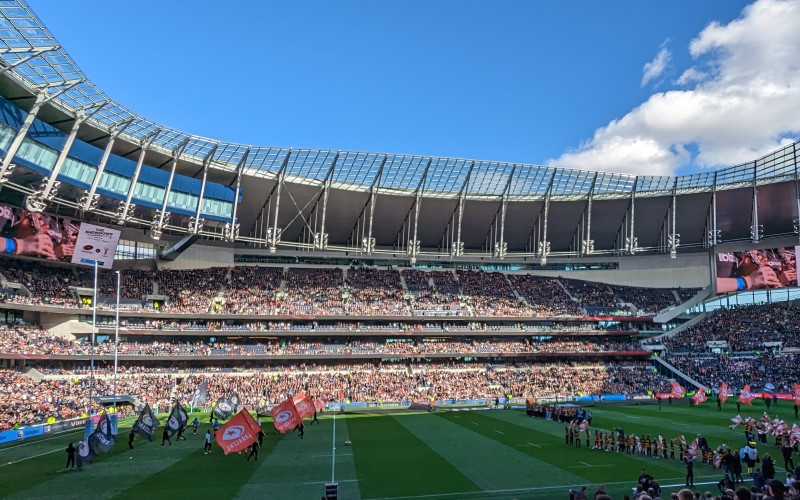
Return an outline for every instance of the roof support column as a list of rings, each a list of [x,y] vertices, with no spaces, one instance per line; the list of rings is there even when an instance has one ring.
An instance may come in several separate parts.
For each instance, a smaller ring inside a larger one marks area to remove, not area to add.
[[[494,247],[494,257],[503,260],[507,254],[507,243],[504,239],[505,222],[508,199],[508,194],[516,168],[515,164],[510,174],[501,199],[500,220],[500,228],[499,241],[496,241]]]
[[[717,195],[717,174],[715,171],[714,175],[714,179],[712,187],[711,210],[711,225],[710,223],[711,228],[708,234],[708,243],[711,248],[721,242],[721,231],[717,229],[717,205],[716,201]]]
[[[638,183],[638,177],[636,177],[633,188],[631,192],[630,203],[630,230],[629,234],[626,238],[625,243],[627,253],[632,255],[638,251],[638,239],[635,235],[635,200]]]
[[[278,219],[280,204],[281,190],[285,177],[285,170],[292,152],[291,149],[285,157],[277,176],[276,195],[276,201],[273,220],[273,226],[267,230],[267,241],[270,253],[275,253],[277,249],[277,245],[280,243],[282,230],[278,228]]]
[[[189,141],[188,137],[173,150],[173,158],[171,164],[170,174],[162,203],[161,209],[157,211],[155,216],[151,224],[151,234],[152,238],[157,240],[161,237],[164,227],[168,222],[171,214],[167,211],[167,207],[173,183],[179,157],[185,147]]]
[[[375,239],[373,236],[373,228],[375,207],[377,191],[379,184],[388,155],[385,155],[382,161],[371,187],[369,200],[370,208],[367,236],[362,241],[362,253],[371,254],[375,251]]]
[[[129,213],[131,209],[136,207],[131,202],[136,185],[139,177],[146,153],[147,149],[159,134],[162,129],[157,129],[143,138],[140,145],[141,149],[137,162],[133,178],[132,178],[125,201],[120,203],[117,212],[117,224],[124,225],[130,218]]]
[[[751,229],[751,241],[754,243],[759,243],[763,236],[763,225],[759,224],[758,207],[757,171],[755,161],[753,164],[753,174],[752,187],[753,191]]]
[[[73,87],[83,80],[75,81],[58,91],[48,95],[46,91],[48,87],[43,88],[36,96],[32,107],[9,146],[0,166],[0,187],[7,181],[10,174],[15,166],[11,163],[25,139],[26,135],[42,106]]]
[[[454,241],[450,252],[452,257],[462,257],[464,253],[464,243],[462,239],[462,230],[464,207],[466,200],[466,195],[474,165],[474,160],[471,165],[459,195],[457,225],[456,240]]]
[[[236,185],[231,214],[231,221],[225,224],[223,231],[223,237],[226,241],[233,242],[238,238],[239,232],[239,224],[237,220],[238,202],[241,189],[241,179],[244,167],[247,161],[250,151],[249,147],[245,152],[237,166],[236,175]]]
[[[794,219],[793,222],[794,230],[795,234],[800,235],[800,172],[798,172],[798,165],[797,146],[796,142],[792,145],[793,151],[794,177],[795,177],[795,193],[797,209],[797,214],[798,218]]]
[[[323,202],[321,223],[319,232],[314,234],[314,245],[316,249],[323,250],[327,248],[328,244],[328,235],[325,231],[327,209],[327,205],[333,174],[340,154],[338,151],[326,176],[323,187]]]
[[[593,212],[593,198],[598,175],[598,173],[595,173],[590,190],[588,194],[586,213],[586,228],[585,237],[581,243],[581,253],[583,256],[590,255],[594,252],[594,241],[591,237],[591,224]]]
[[[111,132],[109,140],[105,148],[89,191],[80,200],[82,210],[91,211],[97,207],[97,196],[96,191],[107,163],[110,156],[113,145],[116,139],[125,129],[129,125],[135,120],[132,117],[118,123]]]
[[[677,177],[674,181],[672,196],[671,207],[672,222],[671,227],[671,233],[668,239],[670,257],[674,259],[677,258],[677,249],[680,243],[680,236],[677,232],[677,214],[676,210],[677,198]]]
[[[545,197],[545,202],[543,210],[544,219],[543,220],[543,227],[542,238],[538,245],[538,254],[540,259],[541,265],[546,265],[550,250],[550,243],[547,238],[549,212],[552,190],[557,170],[554,169]]]
[[[429,159],[422,177],[417,188],[416,197],[414,205],[414,215],[413,238],[408,242],[407,253],[410,257],[410,262],[412,265],[416,263],[416,259],[420,249],[420,242],[418,239],[418,225],[421,202],[421,200],[427,176],[432,160]]]
[[[108,102],[107,100],[95,108],[92,112],[87,115],[85,108],[78,111],[76,118],[72,126],[49,177],[43,181],[39,190],[27,197],[25,201],[26,207],[32,212],[41,212],[46,206],[47,202],[53,200],[60,185],[60,181],[57,178],[67,158],[73,143],[80,127],[90,116],[104,107]]]
[[[195,216],[190,219],[190,231],[194,234],[199,234],[205,222],[205,221],[201,216],[201,212],[207,180],[208,169],[212,158],[218,148],[218,145],[214,145],[207,155],[203,159],[201,188],[196,208]]]

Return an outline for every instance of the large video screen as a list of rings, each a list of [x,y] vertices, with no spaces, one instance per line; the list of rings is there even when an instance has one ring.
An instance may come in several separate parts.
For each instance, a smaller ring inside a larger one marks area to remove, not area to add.
[[[796,257],[800,249],[797,245],[792,247],[775,248],[719,253],[715,255],[716,273],[715,287],[717,294],[759,289],[793,287],[798,286]]]
[[[74,253],[75,245],[80,226],[78,222],[65,218],[61,218],[42,213],[34,212],[9,206],[0,205],[0,253],[30,256],[53,260],[69,261]]]

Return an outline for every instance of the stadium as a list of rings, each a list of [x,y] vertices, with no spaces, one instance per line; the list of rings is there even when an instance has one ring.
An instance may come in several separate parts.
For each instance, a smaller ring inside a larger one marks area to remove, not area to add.
[[[755,488],[776,498],[797,498],[794,461],[798,444],[800,317],[796,255],[800,232],[800,176],[797,141],[746,163],[687,175],[649,176],[423,155],[273,147],[222,142],[157,124],[116,102],[92,82],[25,1],[1,2],[0,62],[0,294],[0,496],[10,498],[167,496],[313,498],[580,498],[582,486],[604,498],[662,498],[693,484],[685,475],[693,466],[696,492]],[[245,414],[265,431],[262,442],[249,441],[245,458],[218,446],[217,428]],[[91,460],[77,451],[80,472],[62,468],[67,448],[107,435],[109,445],[91,448]],[[95,228],[117,234],[109,255],[81,239]],[[310,404],[307,423],[281,430],[284,403],[301,423],[304,400]],[[758,441],[758,471],[738,452]],[[161,418],[163,430],[142,431],[143,416]]]

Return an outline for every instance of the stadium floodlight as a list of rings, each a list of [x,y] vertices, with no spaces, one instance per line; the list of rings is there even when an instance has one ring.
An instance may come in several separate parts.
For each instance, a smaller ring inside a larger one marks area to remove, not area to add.
[[[800,234],[800,219],[794,219],[793,222],[793,230],[794,234]]]
[[[538,243],[538,251],[540,260],[542,265],[546,265],[547,261],[547,257],[549,256],[550,250],[550,241],[543,241]]]
[[[628,254],[634,254],[639,250],[638,243],[638,237],[626,237],[626,249]]]
[[[713,247],[714,246],[722,242],[721,235],[721,230],[710,230],[708,233],[708,245]]]
[[[197,218],[192,216],[189,221],[190,231],[194,234],[199,234],[203,227],[206,221],[202,218]]]
[[[136,204],[130,202],[129,204],[124,201],[120,201],[117,208],[116,212],[117,224],[121,226],[127,222],[131,220]]]
[[[269,251],[274,254],[281,237],[282,233],[282,228],[275,228],[271,227],[267,229],[267,242],[269,246]]]
[[[413,265],[416,261],[416,257],[419,252],[420,248],[420,240],[410,240],[407,247],[406,254],[410,257],[410,261]]]
[[[582,241],[582,251],[583,255],[591,255],[594,251],[594,240],[590,239],[587,239]]]
[[[680,244],[680,234],[674,233],[676,234],[668,236],[668,242],[670,250],[670,257],[674,259],[677,258],[677,249]]]
[[[319,250],[323,250],[327,248],[328,244],[328,233],[314,233],[314,248]]]
[[[238,238],[239,234],[239,223],[230,224],[232,223],[226,223],[223,229],[223,237],[226,241],[233,242]]]
[[[52,200],[60,185],[60,180],[49,184],[50,188],[48,190],[48,179],[44,178],[42,181],[39,188],[25,198],[25,208],[31,212],[43,212],[47,205],[47,201]]]
[[[159,240],[163,233],[163,231],[167,224],[169,220],[171,213],[167,211],[162,214],[160,210],[156,210],[155,214],[150,226],[151,236],[154,240]]]

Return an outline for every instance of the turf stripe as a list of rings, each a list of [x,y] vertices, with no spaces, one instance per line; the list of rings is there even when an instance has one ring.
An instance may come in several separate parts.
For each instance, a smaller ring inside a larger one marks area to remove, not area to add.
[[[515,489],[523,490],[541,486],[543,477],[556,484],[567,484],[580,485],[586,482],[583,478],[568,471],[548,464],[531,455],[487,437],[442,418],[435,418],[429,415],[395,417],[399,422],[484,490]],[[485,458],[492,457],[491,461]]]
[[[473,482],[433,450],[422,440],[399,423],[395,418],[379,417],[357,418],[348,421],[348,429],[352,439],[355,463],[360,481],[359,486],[362,498],[376,498],[393,496],[448,493],[453,491],[468,492],[480,492],[480,487]]]
[[[333,418],[322,418],[319,425],[306,424],[305,438],[300,440],[296,433],[288,433],[275,447],[274,451],[259,461],[260,465],[257,471],[239,491],[235,498],[264,498],[264,492],[268,490],[270,498],[319,498],[324,492],[324,483],[331,480]],[[356,500],[360,498],[351,448],[343,444],[348,438],[346,419],[339,417],[336,421],[336,478],[339,483],[339,497]]]

